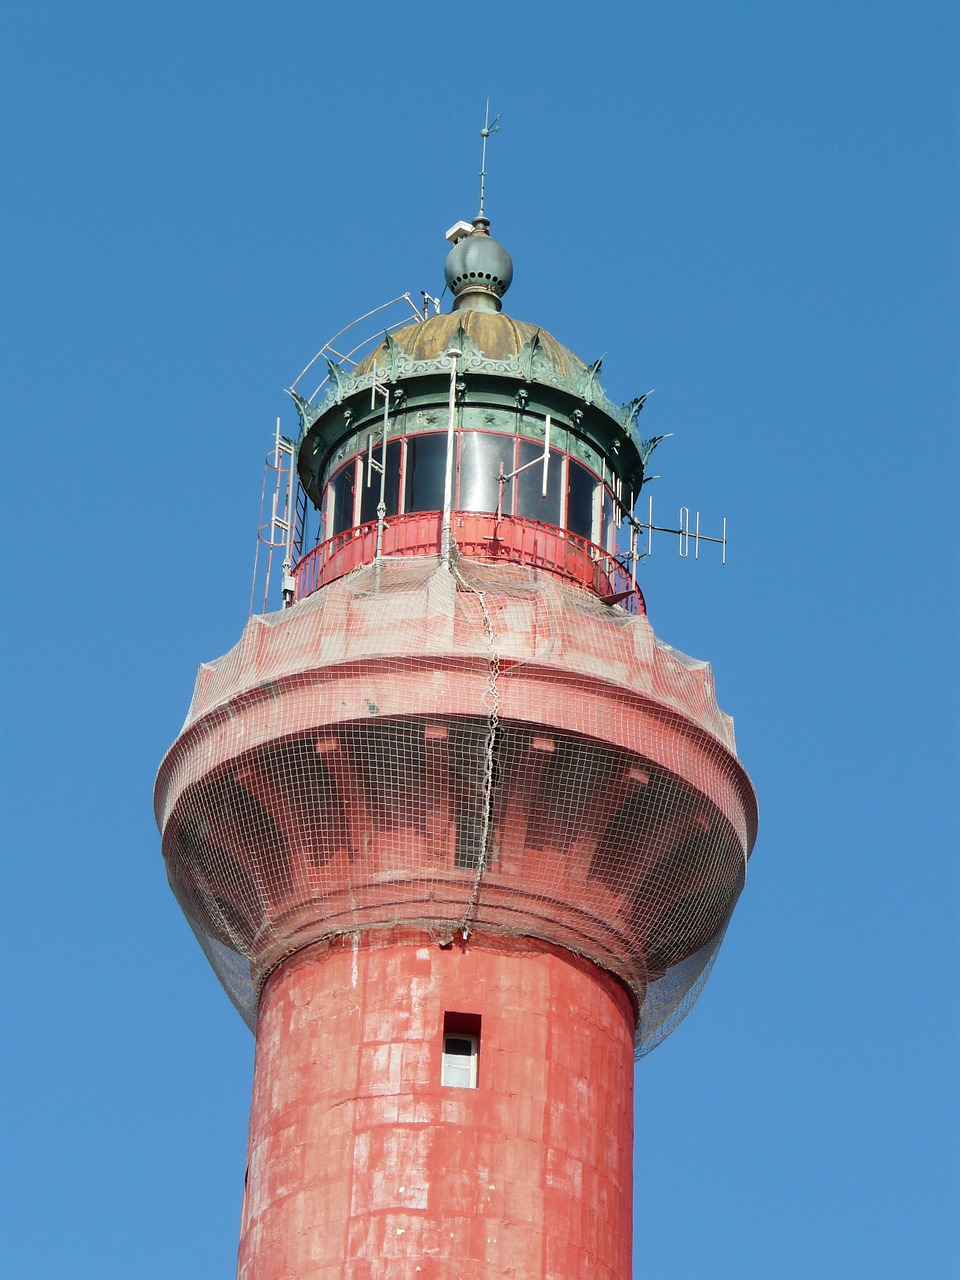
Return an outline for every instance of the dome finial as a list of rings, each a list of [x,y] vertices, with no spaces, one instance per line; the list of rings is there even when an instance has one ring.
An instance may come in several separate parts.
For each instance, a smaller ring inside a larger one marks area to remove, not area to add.
[[[482,145],[480,180],[479,211],[478,218],[485,218],[485,181],[486,173],[485,168],[487,140],[490,135],[499,131],[500,127],[498,122],[502,118],[499,112],[491,123],[489,116],[489,98],[486,102],[484,127],[481,131]]]
[[[471,223],[459,222],[446,234],[453,244],[445,263],[444,271],[446,283],[454,298],[453,310],[474,310],[498,313],[501,309],[500,299],[509,287],[513,276],[513,263],[507,250],[490,236],[488,219],[480,214]]]
[[[447,257],[444,270],[446,283],[454,297],[453,310],[470,310],[498,312],[502,309],[500,299],[512,282],[513,266],[509,253],[489,235],[490,222],[485,213],[486,148],[488,136],[499,131],[499,113],[491,122],[487,98],[484,127],[481,131],[482,142],[479,213],[470,223],[459,221],[445,235],[453,246]]]

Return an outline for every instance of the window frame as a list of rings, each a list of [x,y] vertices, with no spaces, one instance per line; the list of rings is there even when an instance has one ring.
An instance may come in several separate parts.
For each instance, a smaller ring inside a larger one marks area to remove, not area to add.
[[[599,473],[583,459],[566,450],[551,444],[551,465],[559,468],[559,524],[542,523],[583,538],[612,554],[616,554],[617,533],[622,519],[621,483],[612,475],[608,481],[605,465]],[[367,449],[359,449],[327,477],[322,494],[322,526],[326,540],[359,526],[367,468]],[[511,470],[516,471],[523,442],[543,446],[535,437],[506,432],[482,431],[474,427],[463,427],[456,430],[456,453],[454,511],[468,510],[461,505],[463,434],[497,436],[511,442],[509,453],[513,460]],[[570,527],[570,490],[573,464],[579,467],[593,482],[589,533]],[[387,511],[387,517],[412,513],[407,507],[410,442],[426,436],[441,437],[443,432],[427,431],[388,437],[388,453],[395,442],[399,446],[396,512]],[[342,529],[334,529],[343,516],[338,484],[352,466],[352,510]],[[515,476],[506,488],[502,511],[504,518],[516,517],[519,487]],[[370,487],[379,485],[379,473],[374,469]]]
[[[441,1052],[440,1075],[441,1088],[478,1089],[480,1080],[479,1063],[481,1041],[482,1019],[480,1014],[451,1011],[445,1011],[442,1016],[440,1047]],[[469,1055],[455,1055],[461,1061],[448,1063],[448,1058],[447,1043],[452,1040],[464,1041],[470,1044],[472,1051]],[[469,1057],[468,1077],[466,1082],[447,1079],[447,1066],[454,1070],[464,1071],[464,1061]]]
[[[461,1031],[444,1032],[443,1040],[441,1072],[441,1085],[446,1088],[477,1089],[479,1050],[479,1040],[477,1036]],[[470,1054],[455,1054],[449,1051],[447,1045],[455,1041],[470,1045]],[[466,1070],[468,1074],[467,1082],[449,1078],[448,1072],[461,1072]]]

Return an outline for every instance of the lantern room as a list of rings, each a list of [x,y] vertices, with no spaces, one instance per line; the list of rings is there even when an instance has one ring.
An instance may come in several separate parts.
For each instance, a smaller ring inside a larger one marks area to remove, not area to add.
[[[328,397],[319,407],[297,398],[303,432],[297,467],[304,490],[320,514],[318,543],[295,567],[298,599],[364,563],[386,556],[440,553],[445,514],[460,555],[485,562],[526,564],[585,586],[638,612],[643,607],[634,576],[618,552],[618,530],[632,511],[644,477],[645,446],[635,427],[644,396],[623,407],[609,401],[599,384],[599,361],[589,367],[541,328],[467,304],[450,314],[433,316],[390,334],[347,375],[332,364]],[[487,296],[475,288],[464,301]]]

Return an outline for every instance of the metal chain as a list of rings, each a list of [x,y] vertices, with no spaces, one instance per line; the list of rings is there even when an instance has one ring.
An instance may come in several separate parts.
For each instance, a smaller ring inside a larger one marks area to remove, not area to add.
[[[488,676],[483,701],[488,709],[487,732],[482,789],[480,844],[471,894],[457,928],[465,942],[470,934],[470,922],[477,908],[483,876],[488,864],[492,812],[496,774],[496,753],[500,720],[499,688],[500,660],[493,627],[484,592],[467,581],[463,576],[456,558],[449,564],[454,577],[463,589],[475,595],[479,601],[484,622],[485,640],[490,653]]]

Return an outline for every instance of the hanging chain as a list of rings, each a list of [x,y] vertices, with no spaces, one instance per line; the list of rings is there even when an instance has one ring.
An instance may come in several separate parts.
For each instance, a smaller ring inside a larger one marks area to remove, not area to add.
[[[479,601],[484,623],[485,642],[490,654],[488,674],[483,702],[487,709],[487,737],[484,759],[481,803],[480,846],[477,857],[475,877],[471,893],[457,929],[465,942],[471,933],[470,922],[476,911],[484,873],[487,868],[490,846],[492,812],[497,769],[496,757],[499,734],[500,714],[499,691],[500,659],[493,627],[484,592],[463,578],[457,559],[451,561],[451,570],[458,584],[465,590],[476,596]]]

